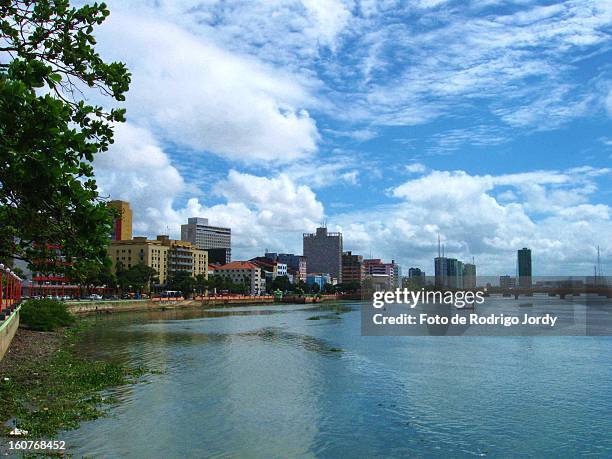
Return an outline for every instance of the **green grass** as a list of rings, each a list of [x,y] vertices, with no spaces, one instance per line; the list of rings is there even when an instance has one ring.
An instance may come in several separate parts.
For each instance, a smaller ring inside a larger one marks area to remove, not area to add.
[[[109,404],[114,402],[113,398],[101,396],[102,390],[132,382],[145,373],[143,368],[130,368],[116,363],[82,358],[75,353],[74,345],[83,328],[77,328],[62,332],[62,345],[59,351],[46,359],[25,359],[0,377],[0,420],[3,424],[7,419],[14,419],[18,428],[29,431],[28,439],[53,438],[58,432],[77,428],[81,421],[96,419],[104,414]]]
[[[31,300],[25,302],[21,308],[20,315],[20,324],[30,329],[40,331],[51,331],[73,324],[75,320],[68,310],[64,303],[47,299]]]

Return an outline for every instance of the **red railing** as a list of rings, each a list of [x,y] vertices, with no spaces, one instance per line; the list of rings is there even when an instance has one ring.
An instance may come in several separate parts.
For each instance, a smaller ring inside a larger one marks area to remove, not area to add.
[[[22,280],[7,267],[0,263],[0,316],[3,320],[6,314],[1,314],[11,309],[13,305],[17,304],[21,299],[21,294]]]

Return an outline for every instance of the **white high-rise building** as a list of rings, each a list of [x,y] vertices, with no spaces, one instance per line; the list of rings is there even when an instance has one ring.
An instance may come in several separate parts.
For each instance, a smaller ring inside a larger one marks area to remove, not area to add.
[[[222,227],[210,226],[208,218],[190,217],[187,224],[181,225],[181,240],[190,242],[198,248],[209,252],[209,263],[215,262],[224,264],[231,262],[231,229]]]

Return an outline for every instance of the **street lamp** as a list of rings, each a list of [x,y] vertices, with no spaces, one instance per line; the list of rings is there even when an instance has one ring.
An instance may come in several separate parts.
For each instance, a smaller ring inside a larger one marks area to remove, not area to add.
[[[5,267],[6,275],[6,283],[5,288],[8,305],[9,307],[12,305],[13,285],[11,271],[9,267]]]

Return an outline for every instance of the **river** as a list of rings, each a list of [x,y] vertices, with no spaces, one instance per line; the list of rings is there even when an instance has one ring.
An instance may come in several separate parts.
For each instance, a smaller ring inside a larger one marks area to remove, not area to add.
[[[102,457],[250,457],[254,458],[321,457],[439,457],[578,456],[610,457],[612,453],[612,337],[542,336],[489,337],[485,336],[449,336],[373,337],[361,336],[361,304],[348,302],[337,306],[273,305],[224,309],[115,314],[88,319],[96,322],[81,343],[81,352],[160,370],[139,383],[120,388],[113,393],[118,399],[107,417],[84,423],[79,429],[59,435],[75,456]],[[507,300],[504,307],[516,309],[518,303]]]

